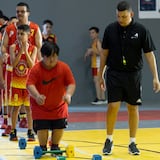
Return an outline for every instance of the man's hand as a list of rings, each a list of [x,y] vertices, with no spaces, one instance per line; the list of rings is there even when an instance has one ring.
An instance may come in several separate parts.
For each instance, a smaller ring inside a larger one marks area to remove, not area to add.
[[[158,93],[160,90],[160,84],[159,80],[153,79],[153,91],[154,89],[155,93]]]
[[[100,87],[104,92],[106,89],[105,79],[104,78],[101,78],[99,79]]]
[[[93,53],[93,52],[92,48],[88,48],[84,56],[85,61],[87,57],[92,55]]]

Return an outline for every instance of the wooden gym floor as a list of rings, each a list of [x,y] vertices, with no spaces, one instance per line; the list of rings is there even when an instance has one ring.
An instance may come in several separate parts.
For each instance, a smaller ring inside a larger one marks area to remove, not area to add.
[[[106,136],[105,125],[105,116],[106,106],[71,106],[69,110],[70,114],[68,121],[69,121],[69,127],[65,131],[63,138],[61,142],[60,147],[64,148],[69,144],[74,146],[75,152],[75,158],[66,158],[69,160],[91,160],[94,154],[98,154],[101,155],[103,160],[160,160],[160,110],[158,105],[156,106],[152,105],[152,107],[147,105],[140,110],[140,122],[139,129],[137,135],[137,141],[138,147],[141,151],[141,155],[137,156],[133,156],[128,153],[128,144],[129,140],[128,135],[127,114],[126,109],[122,107],[119,113],[115,131],[114,134],[114,147],[113,154],[109,156],[102,156],[102,150]],[[33,150],[34,146],[38,145],[38,141],[32,142],[28,142],[25,150],[20,150],[18,146],[18,142],[13,142],[9,141],[8,137],[4,137],[0,136],[0,160],[34,160],[33,154]],[[26,129],[22,129],[18,128],[18,137],[26,137]],[[47,154],[43,156],[42,155],[41,159],[56,159]],[[4,131],[0,130],[0,134]]]

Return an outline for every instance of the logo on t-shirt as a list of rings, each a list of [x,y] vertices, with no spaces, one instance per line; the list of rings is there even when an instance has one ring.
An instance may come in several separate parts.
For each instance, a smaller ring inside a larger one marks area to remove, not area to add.
[[[138,33],[135,33],[132,37],[131,35],[131,39],[138,39]]]
[[[48,81],[44,80],[42,82],[43,85],[46,85],[56,80],[57,78],[58,77],[53,77],[55,78],[52,78],[49,80]]]

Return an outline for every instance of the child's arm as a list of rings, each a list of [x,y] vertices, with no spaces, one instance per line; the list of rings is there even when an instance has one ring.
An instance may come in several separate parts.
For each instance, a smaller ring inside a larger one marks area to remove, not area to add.
[[[16,46],[14,43],[13,45],[11,45],[9,49],[10,57],[10,62],[14,69],[16,67],[21,57],[22,53],[21,49],[16,56],[15,50]]]
[[[26,58],[28,66],[30,69],[35,63],[35,62],[37,55],[37,50],[36,46],[35,46],[32,53],[30,54],[28,53],[28,49],[25,49]]]
[[[97,55],[100,55],[102,51],[102,45],[100,40],[98,40],[97,43]]]

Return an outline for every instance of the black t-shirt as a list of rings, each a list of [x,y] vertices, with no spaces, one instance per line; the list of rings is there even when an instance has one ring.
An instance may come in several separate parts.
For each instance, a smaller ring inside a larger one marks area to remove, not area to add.
[[[109,49],[109,53],[108,58],[106,63],[108,67],[115,70],[128,71],[133,71],[140,70],[143,66],[142,51],[145,53],[155,50],[155,46],[148,30],[142,25],[132,20],[131,24],[129,26],[125,27],[121,27],[118,22],[115,22],[107,26],[107,27],[105,31],[102,43],[102,48],[105,49]]]

